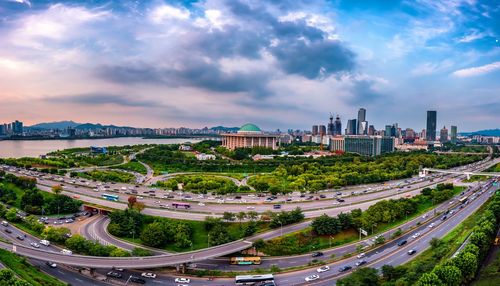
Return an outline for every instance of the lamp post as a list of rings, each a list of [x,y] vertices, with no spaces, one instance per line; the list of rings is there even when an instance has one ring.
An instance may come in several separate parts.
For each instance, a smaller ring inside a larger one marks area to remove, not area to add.
[[[330,249],[332,246],[332,239],[335,239],[331,236],[329,236],[329,241]]]
[[[210,246],[210,235],[208,232],[207,237],[207,243],[209,249]]]

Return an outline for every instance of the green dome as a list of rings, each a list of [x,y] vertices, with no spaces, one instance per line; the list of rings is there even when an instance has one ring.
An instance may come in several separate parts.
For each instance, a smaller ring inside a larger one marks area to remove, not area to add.
[[[261,129],[257,126],[253,124],[249,123],[242,125],[238,132],[261,132]]]

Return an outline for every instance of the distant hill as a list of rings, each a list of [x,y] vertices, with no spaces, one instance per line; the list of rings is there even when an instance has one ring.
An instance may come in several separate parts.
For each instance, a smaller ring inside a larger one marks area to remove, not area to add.
[[[38,129],[65,129],[69,127],[75,127],[81,124],[73,121],[60,121],[56,122],[52,122],[42,123],[36,124],[25,128]]]
[[[211,130],[219,132],[236,132],[241,128],[237,127],[227,127],[221,126],[217,126],[215,127],[211,127],[210,130]]]
[[[488,136],[500,136],[500,129],[488,129],[486,130],[481,130],[473,132],[461,132],[460,134],[464,136],[471,136],[475,135]]]
[[[134,127],[123,126],[107,125],[103,125],[98,123],[96,124],[90,123],[86,123],[84,124],[80,124],[74,127],[77,129],[88,130],[92,129],[111,128],[127,128],[131,129]]]

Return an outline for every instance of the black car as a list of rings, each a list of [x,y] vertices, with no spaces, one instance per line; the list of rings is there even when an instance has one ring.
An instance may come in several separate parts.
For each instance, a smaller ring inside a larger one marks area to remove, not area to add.
[[[20,235],[19,234],[16,238],[19,240],[23,241],[25,239],[24,236]]]
[[[347,266],[343,266],[339,268],[339,272],[344,272],[349,270],[353,268],[349,265],[345,265]]]
[[[12,231],[11,230],[7,228],[6,230],[5,228],[5,232],[8,233],[12,233]]]
[[[322,198],[326,198],[326,195],[322,194],[318,197]]]
[[[441,220],[443,221],[447,219],[447,216],[446,215],[442,217]]]
[[[358,267],[363,265],[367,263],[367,261],[365,260],[361,260],[357,262],[356,263],[357,268]]]
[[[274,207],[272,208],[277,209],[281,209],[281,205],[280,204],[276,204],[272,206]]]
[[[110,277],[117,278],[121,278],[122,276],[122,274],[117,272],[111,271],[106,274],[106,275]]]
[[[343,199],[337,198],[336,200],[339,202],[345,202],[345,200]]]
[[[143,279],[135,276],[131,276],[129,279],[129,281],[136,283],[143,284],[144,284],[147,282]]]
[[[314,252],[313,254],[312,252],[312,257],[319,257],[325,255],[321,252]]]
[[[398,246],[402,246],[406,244],[407,242],[407,240],[402,240],[397,243]]]
[[[412,249],[408,251],[408,255],[412,255],[416,253],[416,250],[414,249]]]

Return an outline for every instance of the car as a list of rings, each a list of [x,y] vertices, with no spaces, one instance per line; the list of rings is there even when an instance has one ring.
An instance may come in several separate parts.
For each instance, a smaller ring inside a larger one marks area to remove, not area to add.
[[[397,244],[398,246],[402,246],[406,244],[407,242],[407,240],[400,240]]]
[[[6,233],[12,233],[12,230],[11,230],[7,228],[5,230]]]
[[[319,273],[325,272],[330,270],[330,267],[328,266],[323,266],[317,269],[318,274]]]
[[[441,220],[443,221],[447,219],[447,216],[446,215],[442,217]]]
[[[273,209],[281,209],[281,205],[279,204],[275,204],[274,206],[273,204]]]
[[[179,277],[180,278],[175,278],[175,282],[178,283],[188,283],[188,284],[190,283],[190,279],[189,278]]]
[[[72,251],[71,250],[63,249],[61,251],[62,254],[67,255],[72,255]]]
[[[2,223],[1,224],[6,227],[10,225],[9,224],[7,221],[2,221]]]
[[[47,261],[45,264],[51,268],[57,268],[57,264],[53,262]]]
[[[325,199],[323,198],[326,198],[326,195],[322,194],[318,197]]]
[[[417,238],[421,235],[420,232],[416,232],[413,236],[412,234],[412,238],[416,239]]]
[[[424,214],[422,217],[422,219],[426,219],[428,216],[428,214]]]
[[[412,255],[416,253],[416,250],[414,249],[409,250],[407,253],[409,254],[407,255]]]
[[[357,255],[357,258],[360,259],[365,257],[367,255],[364,253],[359,253],[361,254]]]
[[[35,242],[31,242],[30,245],[33,247],[38,248],[41,246],[39,244]]]
[[[199,201],[198,206],[205,206],[205,204],[201,202],[200,203]]]
[[[344,265],[346,266],[343,266],[339,268],[339,272],[344,272],[349,270],[353,268],[349,265]]]
[[[434,221],[433,223],[432,223],[427,227],[432,228],[436,225],[435,224]]]
[[[25,239],[23,235],[18,235],[16,238],[19,240],[23,241]]]
[[[316,252],[312,253],[312,257],[319,257],[325,255],[323,253],[318,251],[319,252]]]
[[[122,278],[122,274],[117,272],[111,271],[109,271],[106,275],[106,276],[116,278]]]
[[[130,276],[129,279],[130,282],[141,284],[145,284],[146,282],[145,280],[139,277],[134,276]]]
[[[255,207],[253,206],[247,206],[247,209],[255,209]]]
[[[153,273],[152,273],[145,272],[140,275],[143,277],[148,278],[152,278],[152,279],[156,278],[157,275]]]
[[[337,200],[336,198],[337,202],[341,203],[346,201],[343,199],[337,198]]]
[[[367,263],[367,261],[365,260],[361,260],[357,262],[354,264],[358,267],[363,265]]]
[[[313,274],[314,275],[307,276],[305,279],[306,282],[309,282],[314,281],[320,278],[319,275]]]
[[[48,246],[50,245],[50,242],[47,240],[42,240],[39,242],[41,245]]]

